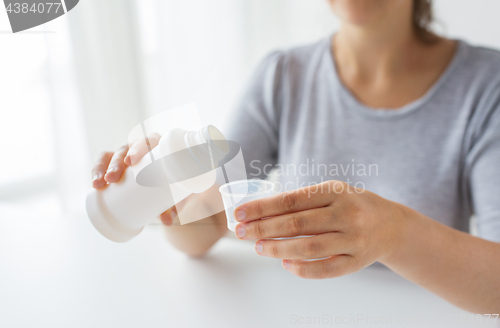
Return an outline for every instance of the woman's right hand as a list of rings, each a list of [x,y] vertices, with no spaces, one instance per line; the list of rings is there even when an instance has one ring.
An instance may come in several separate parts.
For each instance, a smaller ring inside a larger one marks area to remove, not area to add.
[[[99,155],[94,164],[92,171],[92,187],[96,189],[104,188],[109,183],[115,183],[120,180],[127,167],[135,164],[147,153],[158,145],[161,136],[157,134],[152,134],[146,139],[142,139],[132,144],[130,147],[126,145],[121,147],[115,152],[104,152]],[[171,226],[173,221],[177,216],[174,206],[160,215],[160,217],[162,222],[167,226]]]

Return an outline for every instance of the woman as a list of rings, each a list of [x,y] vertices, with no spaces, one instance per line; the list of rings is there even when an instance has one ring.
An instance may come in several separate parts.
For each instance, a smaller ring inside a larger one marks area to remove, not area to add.
[[[260,255],[283,259],[283,267],[301,278],[331,278],[351,273],[378,261],[404,277],[428,289],[458,306],[476,313],[498,313],[500,305],[500,175],[497,168],[500,155],[500,56],[498,52],[439,37],[428,30],[431,19],[430,0],[331,0],[331,6],[342,22],[340,32],[315,44],[270,54],[257,69],[234,117],[233,126],[238,127],[227,137],[240,143],[250,177],[265,178],[269,167],[278,166],[280,185],[288,191],[267,199],[244,204],[234,211],[239,223],[235,232],[240,239],[257,239],[256,250]],[[168,211],[161,216],[167,226],[169,240],[178,248],[192,255],[202,254],[225,233],[225,216],[221,214],[204,220],[215,224],[172,226],[175,211]],[[144,154],[144,147],[135,145],[129,150],[125,147],[114,153],[105,153],[98,160],[93,172],[95,188],[118,181],[127,165]],[[469,217],[476,214],[480,238],[467,234]],[[268,238],[297,236],[314,235],[308,238],[273,240]]]

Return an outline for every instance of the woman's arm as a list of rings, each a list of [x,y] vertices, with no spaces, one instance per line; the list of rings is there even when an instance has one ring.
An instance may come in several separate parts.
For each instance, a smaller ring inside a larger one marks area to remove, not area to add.
[[[214,213],[218,209],[222,207],[222,203],[217,184],[208,190],[194,197],[189,197],[184,201],[178,204],[177,207],[172,208],[162,214],[160,218],[166,226],[165,231],[166,237],[173,246],[179,250],[191,256],[199,257],[203,255],[223,236],[228,232],[226,216],[224,211],[218,213],[207,218],[190,223],[181,225],[178,217],[177,210],[182,210],[182,215],[190,217],[190,212],[198,217],[203,207],[212,209],[207,213]]]
[[[405,278],[418,284],[454,304],[469,311],[482,314],[490,313],[500,313],[500,244],[482,239],[451,228],[435,221],[407,207],[400,205],[401,213],[405,223],[399,228],[399,232],[403,238],[393,254],[384,258],[381,262]]]
[[[321,184],[284,193],[265,199],[253,201],[239,206],[235,211],[235,217],[241,222],[236,228],[236,235],[242,239],[257,239],[256,250],[260,255],[283,259],[283,267],[300,277],[317,279],[337,277],[357,271],[378,260],[399,274],[467,310],[483,314],[500,312],[500,244],[480,239],[447,227],[405,206],[385,199],[371,192],[352,187],[340,181],[330,181]],[[270,238],[301,236],[312,235],[313,237],[276,240]],[[312,262],[303,260],[323,258]]]
[[[227,231],[226,217],[224,211],[206,219],[183,225],[177,224],[175,219],[173,224],[165,228],[165,233],[167,238],[172,245],[179,250],[191,256],[196,257],[204,255]]]

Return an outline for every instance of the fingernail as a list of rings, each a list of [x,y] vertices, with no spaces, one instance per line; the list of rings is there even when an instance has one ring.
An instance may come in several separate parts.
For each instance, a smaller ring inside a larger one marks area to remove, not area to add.
[[[129,152],[126,157],[129,161],[131,165],[135,165],[138,161],[139,160],[134,157],[135,153],[136,152]]]
[[[255,248],[255,249],[257,253],[261,254],[263,250],[263,246],[261,242],[257,242]]]
[[[285,269],[289,269],[290,267],[290,262],[287,260],[283,260],[283,266]]]
[[[99,174],[95,174],[93,177],[93,181],[99,180],[101,177],[101,175]]]
[[[237,210],[235,213],[235,217],[237,221],[241,221],[245,219],[246,215],[246,213],[245,212],[241,210]]]
[[[236,233],[237,237],[241,238],[245,236],[246,234],[245,228],[240,226],[239,225],[236,229]]]
[[[176,211],[172,210],[171,212],[170,210],[170,215],[173,221],[178,216]]]
[[[115,167],[112,167],[108,168],[107,172],[116,172],[118,169]]]

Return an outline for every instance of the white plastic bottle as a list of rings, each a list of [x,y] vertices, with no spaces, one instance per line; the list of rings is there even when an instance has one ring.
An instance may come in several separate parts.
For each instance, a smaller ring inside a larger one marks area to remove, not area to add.
[[[145,225],[151,223],[162,213],[193,193],[200,193],[207,190],[215,183],[218,160],[222,159],[229,151],[228,144],[220,131],[213,126],[207,126],[197,132],[180,129],[174,129],[160,139],[159,144],[131,168],[127,169],[118,183],[113,183],[100,190],[92,189],[87,196],[86,203],[87,215],[94,226],[104,237],[117,242],[126,242],[141,232]],[[150,169],[148,174],[139,175],[146,169]],[[155,170],[151,170],[153,164],[157,164]]]

